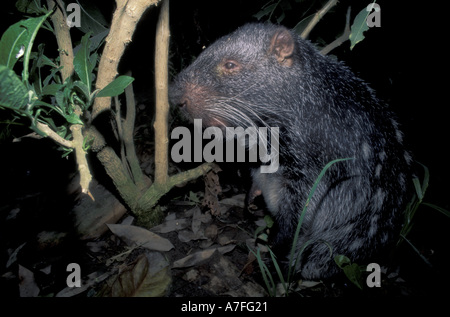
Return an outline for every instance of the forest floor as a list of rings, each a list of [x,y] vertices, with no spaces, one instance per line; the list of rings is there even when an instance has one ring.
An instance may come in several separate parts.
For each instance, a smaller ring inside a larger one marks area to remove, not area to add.
[[[130,213],[126,213],[116,224],[110,224],[100,236],[82,240],[74,228],[72,211],[77,202],[77,195],[67,193],[67,187],[73,177],[69,177],[74,164],[61,160],[59,152],[52,156],[37,156],[31,161],[28,154],[51,150],[42,144],[43,140],[33,140],[1,148],[3,152],[11,155],[2,157],[3,180],[1,190],[0,212],[1,256],[1,294],[5,296],[46,296],[86,297],[103,296],[164,296],[175,297],[210,296],[255,297],[259,296],[346,297],[439,296],[447,294],[448,275],[448,243],[442,239],[428,240],[439,221],[419,218],[411,235],[416,250],[406,243],[402,244],[391,260],[381,264],[381,287],[369,287],[365,284],[367,273],[362,262],[362,290],[354,285],[343,272],[333,279],[322,281],[306,281],[293,277],[290,285],[281,283],[264,241],[270,233],[263,203],[251,213],[245,207],[245,177],[228,170],[219,172],[220,190],[215,208],[205,208],[202,202],[205,197],[205,183],[203,178],[173,190],[159,202],[166,216],[162,224],[149,230],[139,227]],[[152,142],[140,141],[136,147],[146,174],[154,168],[150,158]],[[258,248],[274,284],[268,289],[255,254]],[[68,287],[68,283],[77,269],[69,268],[71,262],[81,267],[81,287]],[[145,127],[140,140],[151,140],[151,136],[145,134]],[[441,229],[437,233],[448,234]],[[104,185],[113,193],[113,188]]]
[[[3,206],[5,218],[2,227],[3,259],[6,268],[2,272],[2,293],[8,296],[66,296],[70,297],[115,296],[167,296],[171,297],[212,296],[253,297],[270,296],[261,273],[261,269],[253,252],[257,245],[276,285],[276,291],[271,289],[272,295],[284,296],[286,284],[280,283],[266,247],[256,241],[255,236],[264,236],[269,230],[265,226],[263,208],[251,214],[245,210],[245,194],[233,185],[227,184],[219,202],[220,214],[212,215],[210,211],[200,208],[203,195],[201,180],[191,186],[193,190],[177,189],[181,196],[174,194],[164,209],[167,215],[162,224],[149,230],[135,226],[133,217],[127,214],[115,225],[111,225],[107,231],[95,239],[80,240],[67,222],[59,222],[61,228],[39,230],[38,212],[46,209],[48,204],[60,204],[60,198],[55,200],[42,192],[22,197],[12,205]],[[433,272],[431,279],[425,278],[427,285],[411,279],[411,268],[404,270],[405,263],[396,261],[390,267],[382,266],[381,287],[370,288],[365,285],[360,290],[343,273],[333,279],[324,281],[306,281],[297,279],[290,285],[289,296],[315,297],[359,297],[425,295],[437,292],[433,285],[433,280],[439,277]],[[67,287],[67,281],[71,271],[66,267],[70,263],[78,263],[81,268],[81,287]],[[419,270],[423,267],[417,255],[415,262]],[[152,240],[157,247],[147,246]],[[414,259],[414,254],[408,251],[409,256]]]

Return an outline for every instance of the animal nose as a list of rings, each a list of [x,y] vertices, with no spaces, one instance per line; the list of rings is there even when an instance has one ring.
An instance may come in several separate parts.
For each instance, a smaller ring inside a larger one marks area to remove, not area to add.
[[[183,99],[178,103],[178,107],[181,109],[183,109],[187,108],[187,107],[189,103],[188,99],[186,98],[184,99]]]

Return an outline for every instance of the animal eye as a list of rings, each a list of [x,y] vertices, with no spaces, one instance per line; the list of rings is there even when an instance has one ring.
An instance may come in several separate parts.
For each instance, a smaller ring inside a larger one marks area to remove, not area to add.
[[[235,68],[238,66],[234,63],[229,61],[225,63],[224,67],[228,70],[230,70]]]

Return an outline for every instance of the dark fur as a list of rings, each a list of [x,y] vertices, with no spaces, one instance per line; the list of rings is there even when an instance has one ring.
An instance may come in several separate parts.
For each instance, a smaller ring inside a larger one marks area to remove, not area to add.
[[[354,158],[353,160],[336,163],[326,173],[309,204],[302,226],[297,252],[308,242],[297,268],[303,277],[309,279],[327,278],[338,271],[333,259],[334,254],[344,254],[354,261],[371,261],[397,236],[405,206],[409,198],[411,156],[403,148],[402,135],[393,116],[367,85],[342,64],[320,54],[311,44],[284,28],[269,24],[249,24],[218,40],[201,54],[192,65],[179,74],[170,90],[171,102],[182,107],[190,117],[202,119],[205,126],[267,126],[280,128],[280,169],[274,174],[260,174],[258,169],[252,170],[254,185],[261,190],[268,208],[276,219],[279,229],[274,241],[275,245],[291,244],[299,216],[313,183],[325,165],[336,158]]]

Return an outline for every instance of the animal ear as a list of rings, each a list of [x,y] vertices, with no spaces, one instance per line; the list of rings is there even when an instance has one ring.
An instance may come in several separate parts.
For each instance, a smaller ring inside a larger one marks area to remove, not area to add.
[[[289,30],[283,28],[276,31],[271,40],[269,52],[275,55],[279,63],[287,66],[291,66],[293,62],[292,57],[294,51],[295,45],[295,40],[292,34]]]

